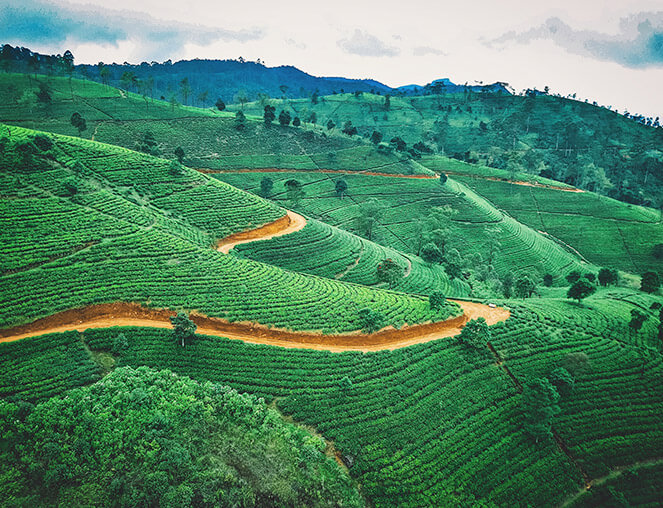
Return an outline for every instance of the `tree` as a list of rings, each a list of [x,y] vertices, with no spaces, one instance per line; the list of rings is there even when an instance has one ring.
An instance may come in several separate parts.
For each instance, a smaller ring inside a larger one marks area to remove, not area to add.
[[[374,144],[377,145],[381,142],[383,138],[383,134],[376,130],[374,130],[371,135],[370,141]]]
[[[364,204],[360,206],[359,215],[355,220],[356,226],[361,234],[372,240],[375,227],[380,221],[384,213],[384,205],[374,198],[372,198],[367,200]]]
[[[271,125],[271,124],[275,119],[276,118],[275,113],[275,107],[270,105],[266,105],[264,108],[264,112],[263,117],[265,125]]]
[[[98,69],[100,78],[102,82],[105,86],[109,86],[110,76],[110,71],[107,66],[105,66],[103,62],[101,62],[97,65]]]
[[[292,124],[294,127],[298,127],[301,125],[301,121],[299,117],[297,116],[295,116],[292,122]]]
[[[288,199],[294,204],[298,203],[304,195],[304,191],[301,182],[295,179],[290,179],[285,182],[285,186],[287,191]]]
[[[567,282],[571,284],[579,280],[581,276],[580,272],[576,270],[569,273],[566,277]]]
[[[185,152],[181,146],[178,146],[174,151],[174,155],[175,155],[179,163],[182,164],[185,156]]]
[[[124,88],[129,91],[137,82],[138,80],[134,73],[130,71],[124,71],[121,77],[120,81],[123,87]]]
[[[181,164],[177,161],[174,160],[170,162],[169,169],[169,173],[174,176],[177,176],[182,174],[183,172],[183,168]]]
[[[201,91],[198,95],[197,99],[199,104],[203,105],[207,102],[208,94],[209,96],[209,91],[207,90]]]
[[[370,308],[361,308],[358,313],[362,331],[368,333],[372,333],[378,331],[386,326],[386,319],[383,314]]]
[[[641,284],[641,290],[648,293],[652,293],[657,291],[660,286],[660,279],[657,273],[652,271],[648,271],[642,275]]]
[[[220,98],[218,98],[215,103],[215,107],[216,107],[218,111],[222,111],[226,109],[226,105],[224,101]]]
[[[439,176],[440,183],[441,185],[445,185],[448,179],[447,175],[444,173],[440,173]]]
[[[512,272],[507,272],[502,279],[502,291],[505,298],[511,298],[513,295],[514,280]]]
[[[429,297],[429,305],[431,310],[436,310],[441,309],[445,306],[446,302],[446,298],[444,294],[440,291],[434,291]]]
[[[79,189],[78,183],[74,177],[69,177],[63,181],[63,186],[65,190],[65,191],[69,196],[73,196],[78,193]]]
[[[537,442],[549,439],[553,436],[552,431],[552,418],[561,411],[557,404],[560,397],[552,383],[546,378],[537,378],[528,382],[524,385],[521,406],[525,431]]]
[[[234,102],[242,104],[241,105],[241,109],[243,110],[246,102],[248,102],[248,98],[245,90],[241,89],[235,94],[234,98]]]
[[[244,114],[241,110],[238,110],[235,114],[235,129],[239,131],[243,131],[245,129],[246,119],[245,115]]]
[[[545,274],[543,278],[543,282],[544,286],[549,287],[551,287],[553,283],[553,275],[548,273],[546,274]]]
[[[49,85],[43,81],[38,82],[38,88],[39,88],[38,92],[35,92],[38,102],[44,105],[50,105],[52,101],[51,92]]]
[[[377,277],[380,282],[387,282],[389,289],[392,289],[395,284],[404,277],[404,272],[403,268],[390,258],[387,258],[377,265]]]
[[[349,120],[344,123],[342,131],[345,135],[352,136],[357,134],[357,128],[353,126],[351,120],[350,122]]]
[[[347,183],[344,179],[340,179],[336,181],[335,186],[335,191],[337,196],[342,199],[345,194],[346,194],[348,187]]]
[[[653,248],[652,254],[655,259],[663,259],[663,243],[658,243],[660,244],[656,244]]]
[[[527,276],[522,276],[516,280],[515,285],[515,293],[516,297],[521,298],[526,298],[530,297],[537,287],[534,281]]]
[[[87,128],[86,121],[78,112],[74,112],[71,117],[70,120],[71,125],[76,128],[79,132],[79,137]]]
[[[575,380],[568,370],[562,367],[558,367],[552,371],[548,378],[551,383],[562,397],[568,397],[571,393],[575,384]]]
[[[182,347],[185,347],[185,341],[190,340],[194,336],[197,326],[189,317],[186,313],[180,311],[176,316],[171,316],[170,321],[174,328],[173,332],[173,336]]]
[[[111,347],[111,353],[115,355],[121,354],[124,351],[129,347],[128,341],[126,337],[123,333],[121,333],[113,339]]]
[[[274,182],[271,178],[267,177],[263,177],[260,183],[260,196],[267,198],[271,196],[272,191]]]
[[[398,151],[402,152],[406,150],[407,146],[406,142],[400,137],[394,137],[390,140],[390,144]]]
[[[629,322],[629,327],[637,333],[642,327],[644,323],[647,319],[647,314],[644,313],[637,309],[631,309],[631,319]]]
[[[567,293],[568,298],[577,300],[579,305],[583,299],[593,294],[597,290],[596,286],[586,279],[585,278],[581,278],[572,284]]]
[[[480,318],[470,320],[462,329],[458,337],[459,342],[467,346],[469,346],[477,350],[485,348],[490,341],[491,337],[491,333],[486,321],[483,317],[478,317]]]
[[[330,131],[335,128],[336,124],[330,119],[327,123],[326,126],[327,130],[331,130]]]
[[[443,255],[441,251],[437,245],[432,242],[427,242],[421,249],[420,255],[423,260],[429,263],[441,263],[443,260]]]
[[[384,108],[385,110],[389,110],[390,108],[390,98],[391,98],[390,94],[386,94],[385,96],[384,103]]]
[[[604,287],[617,282],[618,278],[618,273],[616,270],[608,268],[600,268],[598,275],[598,280],[600,285],[604,286]]]
[[[291,120],[291,116],[289,112],[284,110],[280,111],[278,119],[281,126],[286,126],[290,124]]]
[[[188,105],[188,98],[192,91],[192,89],[189,83],[188,77],[184,77],[180,82],[180,94],[181,94],[184,105]]]

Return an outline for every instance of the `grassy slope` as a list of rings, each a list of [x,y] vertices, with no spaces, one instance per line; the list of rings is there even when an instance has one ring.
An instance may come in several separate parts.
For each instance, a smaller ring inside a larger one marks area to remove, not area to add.
[[[48,154],[52,159],[38,159],[27,167],[16,166],[11,143],[30,137],[34,132],[13,127],[9,146],[2,155],[2,220],[3,266],[13,266],[0,276],[0,294],[2,299],[1,326],[8,326],[74,307],[117,300],[143,302],[157,307],[182,308],[236,320],[247,320],[283,328],[344,332],[361,328],[357,312],[367,306],[383,312],[394,326],[448,317],[451,308],[432,313],[426,299],[284,271],[273,266],[221,254],[211,248],[214,239],[274,220],[285,213],[278,206],[189,169],[176,176],[169,172],[169,162],[120,148],[72,138],[54,136],[55,146]],[[64,187],[64,181],[74,180],[80,190],[72,197]]]
[[[614,468],[662,456],[663,436],[658,417],[663,409],[663,395],[657,388],[663,380],[662,354],[634,344],[644,344],[651,330],[643,328],[639,338],[627,336],[627,318],[634,298],[642,305],[661,299],[609,289],[587,300],[583,308],[565,301],[512,301],[513,317],[504,324],[494,326],[492,343],[505,363],[500,367],[488,351],[464,350],[454,339],[445,339],[391,352],[335,354],[317,351],[289,350],[200,336],[185,350],[176,345],[168,330],[134,328],[89,330],[82,337],[92,350],[109,350],[114,336],[123,331],[130,345],[117,359],[118,365],[165,367],[200,380],[213,380],[275,401],[281,409],[303,423],[313,425],[336,444],[368,499],[378,506],[391,506],[395,497],[403,507],[424,504],[474,506],[482,502],[499,506],[556,505],[584,488],[579,466],[589,479],[600,478]],[[536,376],[546,376],[557,366],[566,366],[576,377],[575,391],[560,402],[562,412],[554,418],[553,427],[568,447],[571,460],[554,442],[534,444],[522,432],[519,389],[504,370],[505,366],[521,384]],[[26,347],[22,362],[40,373],[44,361],[30,355],[33,338],[11,345],[15,350]],[[585,353],[586,364],[573,363],[571,354]],[[347,375],[352,385],[340,382]]]
[[[494,236],[500,243],[500,252],[495,256],[493,263],[498,272],[533,273],[537,278],[546,273],[552,273],[560,283],[564,274],[574,269],[583,269],[577,257],[550,240],[514,220],[494,207],[463,185],[451,180],[444,187],[436,180],[393,179],[356,175],[343,175],[348,184],[348,197],[341,199],[335,195],[333,180],[341,177],[321,174],[302,174],[274,173],[269,175],[275,183],[272,200],[292,207],[282,184],[290,178],[296,178],[304,184],[305,196],[295,208],[330,224],[355,232],[355,222],[362,203],[371,198],[378,198],[386,207],[384,217],[373,238],[381,244],[409,253],[416,253],[419,241],[416,232],[417,220],[425,218],[432,207],[448,205],[458,212],[452,220],[452,233],[455,238],[448,243],[466,258],[477,253],[483,257],[481,263],[488,259],[489,243]],[[213,176],[251,192],[257,192],[263,175],[252,173],[222,173]]]
[[[647,270],[653,270],[663,273],[663,260],[655,259],[652,252],[653,246],[663,242],[663,230],[660,213],[652,209],[624,203],[592,193],[572,193],[555,190],[520,186],[507,183],[464,177],[457,178],[519,221],[537,230],[544,231],[577,249],[584,257],[593,263],[639,274]]]

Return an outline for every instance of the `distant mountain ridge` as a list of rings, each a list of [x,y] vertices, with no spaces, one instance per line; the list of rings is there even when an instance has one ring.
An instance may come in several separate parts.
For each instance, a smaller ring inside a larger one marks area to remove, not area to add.
[[[394,88],[372,79],[356,79],[341,77],[320,77],[311,75],[291,65],[268,67],[261,61],[246,61],[241,58],[235,59],[214,60],[204,59],[143,63],[104,64],[106,71],[102,77],[100,65],[83,64],[73,65],[73,72],[78,76],[159,98],[169,99],[173,97],[177,100],[200,106],[212,106],[219,97],[227,103],[238,102],[239,97],[245,97],[248,101],[257,99],[263,94],[273,97],[297,98],[348,92],[368,92],[380,94],[409,95],[440,86],[447,93],[463,92],[467,90],[510,93],[502,83],[484,86],[480,85],[458,85],[445,78],[426,85],[410,85]],[[61,55],[46,55],[34,52],[28,49],[4,45],[0,53],[0,59],[5,69],[29,72],[35,70],[44,73],[63,73],[65,64]],[[182,96],[182,83],[185,79],[190,90],[185,101]]]

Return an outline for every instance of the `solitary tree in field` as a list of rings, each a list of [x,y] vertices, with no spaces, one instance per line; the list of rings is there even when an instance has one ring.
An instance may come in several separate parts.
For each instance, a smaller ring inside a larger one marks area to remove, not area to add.
[[[373,234],[376,227],[379,223],[384,213],[384,205],[374,198],[371,198],[362,205],[360,206],[359,215],[355,220],[356,226],[360,233],[372,241]]]
[[[652,271],[648,271],[642,275],[641,284],[641,290],[648,293],[652,293],[658,290],[660,286],[660,279],[657,273]]]
[[[375,332],[385,327],[387,323],[385,316],[381,313],[370,308],[364,308],[359,311],[358,315],[362,330],[367,333]]]
[[[291,120],[291,116],[289,112],[284,110],[282,110],[279,114],[279,115],[278,119],[281,126],[286,126],[290,124]]]
[[[384,108],[385,110],[389,110],[390,108],[390,98],[391,100],[390,94],[386,94],[385,97],[384,104]]]
[[[611,284],[616,283],[618,279],[618,273],[616,270],[608,268],[601,268],[598,274],[598,278],[599,284],[603,286],[607,286]]]
[[[215,105],[218,111],[222,111],[226,109],[226,105],[224,101],[220,98],[218,98],[215,103]]]
[[[288,198],[293,204],[297,204],[301,200],[304,195],[304,191],[301,182],[295,179],[290,179],[285,182],[285,186],[287,191]]]
[[[440,291],[434,291],[429,297],[429,305],[431,310],[437,310],[443,308],[446,302],[446,298],[444,294]]]
[[[567,293],[567,297],[571,299],[575,299],[580,304],[583,299],[593,294],[596,290],[596,286],[589,281],[585,278],[579,278],[576,282],[572,284]]]
[[[346,194],[348,187],[347,183],[344,179],[340,179],[336,181],[335,186],[335,191],[337,196],[342,199],[345,194]]]
[[[647,319],[647,316],[648,315],[637,309],[631,309],[631,319],[629,322],[629,326],[634,332],[638,332],[642,327],[644,323]]]
[[[238,110],[235,115],[235,129],[239,131],[243,131],[245,129],[246,123],[246,118],[244,114],[241,110]]]
[[[185,152],[181,146],[179,146],[175,148],[174,153],[179,163],[182,164],[185,156]]]
[[[331,119],[327,122],[326,126],[327,130],[331,130],[330,131],[336,127],[336,125]]]
[[[445,185],[448,179],[447,175],[444,173],[440,173],[439,177],[440,183],[441,185]]]
[[[528,298],[532,295],[536,288],[536,284],[527,276],[522,276],[516,280],[515,285],[515,293],[516,297],[521,298]]]
[[[460,335],[458,337],[459,342],[467,346],[469,346],[475,349],[483,349],[490,341],[491,337],[491,333],[486,321],[483,317],[479,317],[478,319],[469,321],[463,328]]]
[[[377,145],[381,142],[383,138],[383,134],[376,130],[374,130],[371,136],[370,140],[373,144]]]
[[[171,316],[170,320],[174,328],[173,335],[177,342],[183,347],[185,346],[185,341],[189,340],[194,336],[197,326],[189,317],[185,312],[178,312],[177,316]]]
[[[387,258],[377,265],[377,277],[380,282],[387,282],[389,289],[392,289],[395,284],[404,277],[404,272],[403,268],[390,258]]]
[[[270,125],[274,121],[276,117],[275,112],[275,107],[270,105],[265,105],[264,110],[263,117],[265,125]]]
[[[260,194],[262,197],[267,198],[271,196],[273,187],[273,183],[274,183],[272,179],[268,177],[263,177],[260,183]]]
[[[292,124],[294,127],[298,127],[301,125],[301,121],[299,117],[297,116],[295,116],[292,122]]]
[[[559,394],[549,380],[545,378],[537,378],[526,383],[523,390],[521,406],[522,410],[525,431],[537,442],[546,440],[552,438],[552,420],[555,415],[561,411],[557,404],[560,398]]]
[[[571,272],[566,276],[566,280],[571,284],[572,284],[579,280],[581,276],[580,272],[576,270]]]
[[[70,119],[71,125],[76,128],[79,132],[79,137],[87,128],[86,121],[78,112],[74,112]]]

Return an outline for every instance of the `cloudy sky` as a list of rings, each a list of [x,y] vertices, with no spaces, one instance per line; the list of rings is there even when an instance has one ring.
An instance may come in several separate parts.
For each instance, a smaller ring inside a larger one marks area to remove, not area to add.
[[[74,0],[53,2],[46,0],[0,0],[0,43],[25,46],[38,52],[61,53],[70,48],[78,63],[162,61],[195,58],[260,58],[269,66],[289,64],[315,75],[373,78],[391,86],[426,83],[445,76],[458,83],[506,81],[517,89],[549,86],[553,93],[570,94],[648,116],[663,116],[663,0],[557,0],[544,7],[540,2],[517,0],[486,1],[404,0],[361,1],[337,0],[323,3],[315,0],[247,0],[243,1],[205,0],[172,1],[162,0]]]

